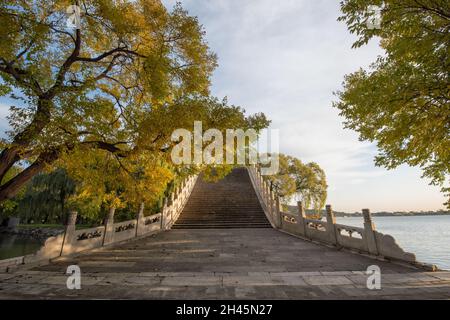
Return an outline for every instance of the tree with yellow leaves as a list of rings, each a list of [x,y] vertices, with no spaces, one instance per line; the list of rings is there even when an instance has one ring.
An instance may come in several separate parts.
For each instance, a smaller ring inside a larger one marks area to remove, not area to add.
[[[152,197],[158,194],[171,175],[157,163],[168,159],[166,155],[172,145],[170,134],[176,128],[191,127],[194,120],[209,120],[209,125],[226,125],[239,126],[241,121],[254,122],[255,118],[245,119],[242,109],[224,106],[214,99],[208,97],[211,73],[216,66],[216,56],[208,49],[204,31],[196,18],[191,16],[178,3],[170,12],[157,0],[117,1],[108,0],[50,1],[49,0],[0,1],[0,95],[8,95],[23,101],[26,107],[12,109],[9,137],[0,144],[0,202],[13,197],[23,185],[39,172],[52,165],[67,167],[69,174],[78,176],[84,185],[78,197],[90,197],[100,189],[102,195],[110,194],[110,198],[99,199],[97,204],[109,201],[114,204],[125,197]],[[79,25],[71,29],[67,27],[67,7],[76,5],[80,12]],[[14,164],[27,163],[22,171],[6,181],[5,176]],[[118,190],[112,184],[108,192],[106,185],[120,182],[124,190],[122,195],[112,194]],[[267,125],[265,118],[258,117],[263,125]],[[103,162],[103,167],[96,167],[97,162]],[[151,187],[146,183],[153,180]]]

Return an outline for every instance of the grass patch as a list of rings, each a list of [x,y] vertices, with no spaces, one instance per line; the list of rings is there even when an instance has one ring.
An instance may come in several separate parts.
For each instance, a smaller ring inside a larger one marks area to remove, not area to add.
[[[64,225],[60,224],[20,224],[16,227],[19,229],[30,229],[43,228],[60,229],[64,229],[65,227]],[[76,225],[76,230],[90,228],[95,227],[94,225],[86,224],[82,225]]]
[[[65,227],[61,224],[20,224],[16,227],[18,227],[18,229],[26,229],[43,228],[63,228]]]

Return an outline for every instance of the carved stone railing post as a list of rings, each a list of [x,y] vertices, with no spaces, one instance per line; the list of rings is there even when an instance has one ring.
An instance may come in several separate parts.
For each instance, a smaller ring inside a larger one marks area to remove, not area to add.
[[[114,231],[115,233],[114,226],[114,221],[115,207],[110,207],[110,209],[107,218],[105,222],[105,232],[103,240],[103,245],[107,245],[113,242],[114,240]]]
[[[172,204],[177,200],[178,196],[178,187],[174,187],[173,191],[171,195],[171,196],[173,200],[172,199]]]
[[[278,224],[278,228],[282,228],[283,226],[283,217],[281,216],[281,212],[283,212],[283,208],[281,204],[281,197],[277,195],[275,199],[276,201],[277,212],[277,216],[276,223]]]
[[[144,217],[144,213],[145,205],[143,201],[140,206],[137,218],[136,232],[136,236],[141,236],[139,235],[143,234],[143,228],[145,225]]]
[[[181,197],[181,201],[184,201],[186,193],[186,182],[187,181],[183,180],[180,185]]]
[[[269,194],[269,190],[267,181],[265,181],[264,186],[264,191],[265,197],[264,195],[266,205],[270,215],[270,207]]]
[[[266,184],[266,191],[267,203],[269,210],[269,214],[272,214],[272,210],[271,208],[272,204],[271,189],[270,184],[268,181]]]
[[[362,211],[364,219],[364,238],[367,248],[368,252],[374,255],[379,255],[379,252],[377,246],[375,232],[375,226],[372,220],[371,214],[369,209],[363,209]]]
[[[264,198],[263,194],[262,190],[263,192],[263,178],[260,173],[260,171],[258,177],[259,183],[259,187],[260,193],[262,198]]]
[[[308,236],[307,234],[306,217],[305,211],[303,205],[304,204],[300,201],[297,202],[299,217],[298,221],[299,231],[302,236],[306,237]]]
[[[336,228],[335,223],[336,225],[336,219],[333,211],[331,205],[327,205],[326,208],[327,231],[329,238],[330,242],[337,245],[338,244],[336,232]]]
[[[282,228],[282,218],[281,213],[282,211],[280,197],[277,195],[276,194],[275,201],[275,206],[276,208],[275,213],[276,215],[274,223],[277,229],[278,228]]]
[[[161,230],[165,230],[167,215],[167,210],[168,200],[169,199],[165,198],[163,199],[163,203],[161,211]]]
[[[275,218],[276,211],[275,207],[275,204],[274,193],[272,189],[270,187],[269,190],[269,215],[273,221]]]
[[[267,192],[267,183],[264,179],[263,181],[262,188],[263,198],[266,205],[267,206],[268,206],[268,202],[267,199],[268,201],[267,197],[268,199]]]
[[[71,246],[74,243],[75,239],[76,224],[77,216],[78,215],[77,211],[71,211],[69,214],[65,229],[65,231],[63,243],[61,250],[61,255],[63,255],[70,252]]]

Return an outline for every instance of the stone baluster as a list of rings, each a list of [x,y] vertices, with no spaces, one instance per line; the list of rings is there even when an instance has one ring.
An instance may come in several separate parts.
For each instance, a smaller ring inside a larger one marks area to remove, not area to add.
[[[368,252],[371,254],[375,255],[379,255],[379,253],[376,238],[375,229],[376,231],[375,226],[372,220],[371,214],[369,209],[364,209],[362,210],[364,221],[364,240],[367,247]]]
[[[265,180],[263,178],[262,182],[263,180],[262,187],[262,191],[263,199],[267,207],[268,204],[267,201],[267,184]]]
[[[136,228],[136,236],[139,236],[143,234],[144,232],[145,222],[145,218],[144,213],[145,205],[143,201],[140,205],[137,217]]]
[[[278,214],[279,214],[277,207],[277,199],[278,197],[276,192],[274,191],[272,191],[272,218],[275,225],[277,223],[275,222],[278,218]]]
[[[273,191],[269,186],[268,193],[268,212],[271,219],[273,219],[274,213],[274,202]]]
[[[181,190],[182,194],[181,196],[181,200],[184,201],[186,197],[186,180],[183,180],[181,184]]]
[[[256,181],[257,183],[258,192],[261,192],[261,180],[262,178],[259,171],[257,171]]]
[[[179,199],[180,193],[180,188],[181,187],[177,186],[174,191],[174,199],[177,200]]]
[[[307,237],[308,237],[307,230],[306,215],[302,201],[298,201],[297,203],[299,216],[298,221],[299,231],[302,236]]]
[[[185,191],[185,186],[184,181],[183,181],[180,187],[180,201],[183,202],[184,202],[186,193],[185,194],[186,189]]]
[[[282,228],[282,211],[280,197],[277,195],[276,194],[275,201],[275,219],[274,223],[277,229],[278,228]]]
[[[275,195],[272,189],[269,189],[269,198],[270,202],[269,211],[270,219],[274,220],[275,216],[275,211],[276,213],[275,206]]]
[[[69,214],[68,219],[66,223],[64,238],[63,243],[61,250],[61,255],[69,254],[71,250],[71,246],[75,243],[76,239],[75,238],[76,225],[77,215],[78,215],[77,211],[71,211]]]
[[[257,179],[258,185],[258,190],[262,195],[262,177],[260,173],[260,171],[258,171]]]
[[[107,245],[113,242],[114,240],[114,232],[115,234],[114,225],[114,221],[115,207],[110,207],[110,209],[106,220],[105,223],[104,235],[103,240],[103,245]]]
[[[262,196],[264,203],[266,199],[265,198],[265,182],[263,176],[261,176],[261,187],[260,189],[261,195]]]
[[[266,182],[266,189],[265,187],[266,193],[267,205],[270,213],[271,211],[271,192],[270,183],[268,182]]]
[[[169,195],[170,203],[169,201],[168,205],[172,206],[174,202],[175,198],[174,192],[171,192],[170,197]]]
[[[161,230],[165,230],[166,226],[167,216],[168,207],[167,209],[168,200],[169,199],[165,198],[163,199],[163,203],[161,211]]]
[[[338,244],[335,223],[336,225],[336,219],[333,211],[331,205],[327,205],[326,207],[326,211],[327,229],[328,236],[331,243],[336,245]]]
[[[259,191],[261,194],[262,196],[262,186],[263,178],[261,174],[260,168],[259,167],[257,179],[258,181],[258,185]]]
[[[265,183],[263,178],[261,176],[261,184],[260,193],[264,203],[266,203],[264,188]]]

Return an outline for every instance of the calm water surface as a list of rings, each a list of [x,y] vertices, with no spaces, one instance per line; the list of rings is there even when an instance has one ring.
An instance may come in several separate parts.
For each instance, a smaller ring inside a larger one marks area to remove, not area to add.
[[[41,241],[27,237],[16,235],[8,235],[0,234],[0,259],[6,259],[14,257],[22,256],[24,255],[33,253],[39,250],[43,243]]]
[[[450,270],[450,215],[444,216],[414,216],[408,217],[404,216],[400,217],[373,217],[375,224],[377,230],[383,233],[392,235],[400,246],[405,250],[415,254],[418,261],[437,265],[440,269]],[[360,227],[363,226],[363,217],[350,217],[348,218],[337,218],[338,223]]]

